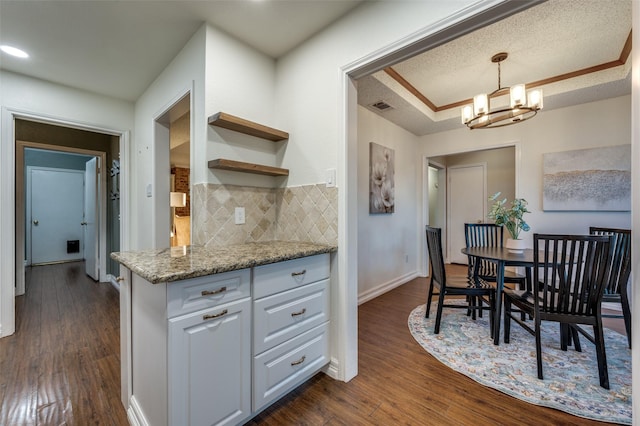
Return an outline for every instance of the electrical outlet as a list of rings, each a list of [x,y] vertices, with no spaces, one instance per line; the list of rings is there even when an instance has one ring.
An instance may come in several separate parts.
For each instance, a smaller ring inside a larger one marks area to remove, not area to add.
[[[245,208],[243,207],[236,207],[235,210],[235,224],[245,224]]]

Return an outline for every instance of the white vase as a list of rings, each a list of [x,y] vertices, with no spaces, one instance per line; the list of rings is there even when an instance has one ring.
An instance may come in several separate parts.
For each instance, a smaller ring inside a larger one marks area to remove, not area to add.
[[[522,254],[523,253],[526,246],[525,240],[508,238],[506,243],[506,247],[510,253],[518,254]]]

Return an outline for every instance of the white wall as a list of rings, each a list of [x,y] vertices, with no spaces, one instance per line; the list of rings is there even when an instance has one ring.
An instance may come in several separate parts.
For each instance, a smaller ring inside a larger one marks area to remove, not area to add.
[[[93,128],[118,132],[132,132],[134,127],[132,103],[62,86],[0,70],[0,101],[2,130],[0,134],[0,199],[3,205],[15,205],[14,187],[15,179],[14,160],[15,156],[13,116],[17,115],[26,117],[35,116],[59,124],[76,124]],[[14,333],[15,243],[14,235],[15,229],[15,212],[11,209],[0,209],[0,337]]]
[[[472,131],[465,128],[422,137],[420,150],[424,156],[437,156],[516,143],[516,196],[528,200],[531,213],[526,216],[532,230],[524,235],[531,247],[533,232],[566,233],[588,233],[588,226],[593,225],[629,228],[631,224],[631,212],[542,212],[542,155],[546,153],[625,144],[631,143],[631,96],[615,98],[556,110],[543,110],[534,118],[524,123],[497,129]]]
[[[264,125],[286,131],[290,130],[285,127],[280,127],[276,117],[280,114],[275,105],[275,60],[234,39],[212,27],[208,27],[206,39],[206,78],[205,111],[206,117],[222,111]],[[249,136],[214,126],[207,126],[206,154],[196,164],[195,183],[209,182],[262,187],[274,187],[283,183],[284,179],[229,171],[211,170],[207,169],[207,160],[222,158],[279,167],[278,151],[287,149],[288,141],[274,142]]]
[[[281,166],[290,169],[289,186],[324,183],[326,169],[337,169],[339,213],[339,251],[332,265],[332,274],[337,277],[332,292],[332,364],[337,364],[337,378],[349,380],[357,374],[357,212],[356,139],[357,115],[355,83],[345,78],[345,73],[366,66],[424,37],[497,3],[491,1],[479,3],[469,0],[444,1],[424,1],[364,2],[349,14],[277,61],[277,92],[278,127],[285,129],[291,134]],[[472,5],[475,9],[453,16],[458,11]]]
[[[169,145],[156,147],[155,132],[155,121],[175,103],[191,90],[191,163],[195,168],[204,167],[206,131],[206,117],[204,111],[205,73],[205,64],[204,59],[206,27],[203,25],[194,35],[172,62],[156,79],[135,103],[135,115],[136,137],[133,145],[132,168],[134,175],[131,182],[132,190],[131,204],[132,214],[131,230],[133,237],[132,249],[143,249],[169,245],[170,214],[169,207]],[[164,169],[157,164],[157,159],[166,157],[167,162]],[[152,184],[152,197],[146,196],[146,189],[148,184]],[[166,235],[160,234],[161,230],[167,230]],[[167,150],[164,153],[157,150]]]
[[[420,185],[420,179],[415,158],[417,137],[363,107],[358,107],[358,302],[362,303],[406,282],[417,275],[417,248],[416,235],[422,235],[418,228],[418,210],[420,206],[417,195]],[[391,214],[369,214],[369,145],[371,141],[395,151],[395,211]]]
[[[375,52],[402,39],[474,2],[462,0],[446,1],[423,1],[365,2],[351,13],[277,61],[277,105],[279,126],[291,133],[289,145],[283,158],[283,166],[291,170],[288,185],[293,186],[324,182],[326,169],[337,168],[340,155],[340,141],[344,138],[343,129],[345,102],[341,69],[367,56],[375,56]]]

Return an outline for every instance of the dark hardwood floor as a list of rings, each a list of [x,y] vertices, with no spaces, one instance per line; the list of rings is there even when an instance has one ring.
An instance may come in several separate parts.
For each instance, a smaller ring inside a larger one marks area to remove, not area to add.
[[[411,310],[426,299],[426,279],[416,279],[359,307],[359,374],[348,383],[338,382],[320,373],[259,415],[247,424],[282,425],[474,425],[593,425],[598,424],[554,410],[530,405],[483,386],[439,363],[415,342],[407,327],[407,319]],[[17,298],[17,333],[0,341],[0,425],[127,425],[126,413],[120,402],[119,322],[118,292],[109,284],[95,283],[84,275],[83,262],[36,267],[28,270],[26,295]],[[466,273],[465,267],[447,266],[450,274]],[[612,320],[608,325],[624,332],[622,320]]]
[[[0,340],[0,425],[128,425],[125,411],[120,401],[119,308],[119,294],[110,284],[94,282],[85,275],[83,262],[68,263],[27,268],[25,296],[16,297],[16,334]]]

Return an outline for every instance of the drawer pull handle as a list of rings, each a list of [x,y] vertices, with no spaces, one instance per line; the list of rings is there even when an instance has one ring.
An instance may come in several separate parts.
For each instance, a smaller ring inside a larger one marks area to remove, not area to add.
[[[207,290],[201,292],[201,295],[204,296],[208,296],[217,294],[222,293],[227,291],[226,286],[225,286],[215,290],[211,291],[207,291]]]
[[[299,360],[291,362],[291,366],[295,366],[301,364],[305,361],[306,357],[307,356],[302,356]]]
[[[306,308],[304,308],[300,311],[291,313],[292,318],[293,317],[305,314],[306,312]]]
[[[203,320],[208,320],[213,319],[226,315],[228,312],[228,310],[226,309],[221,312],[216,314],[210,315],[205,315],[203,316]]]
[[[292,272],[291,275],[293,277],[304,275],[306,273],[306,269],[304,270],[303,270],[299,272]]]

